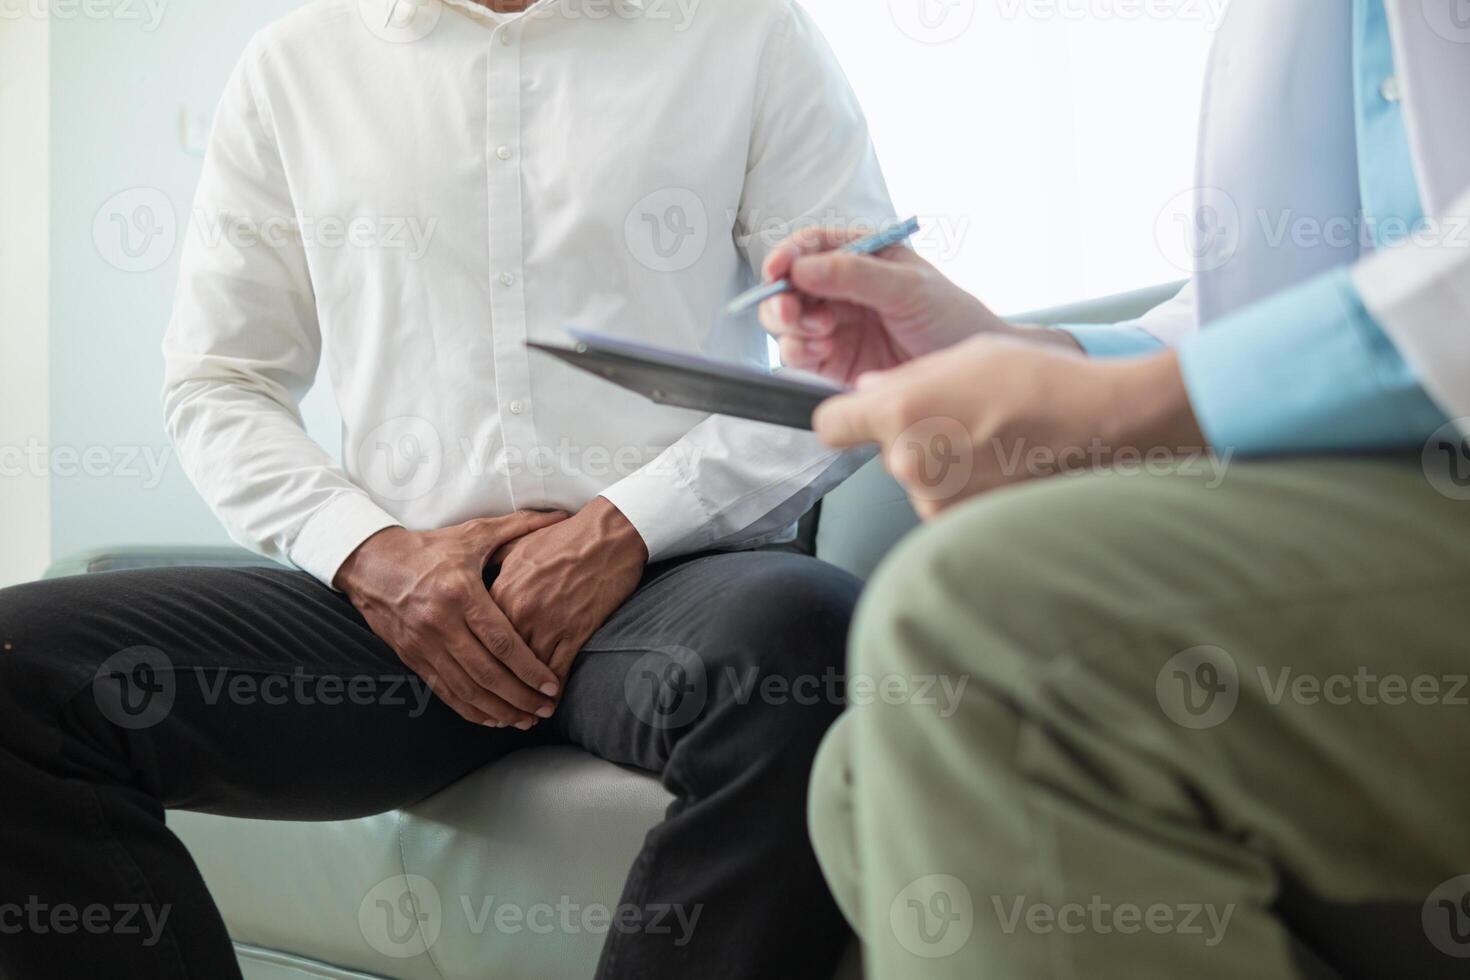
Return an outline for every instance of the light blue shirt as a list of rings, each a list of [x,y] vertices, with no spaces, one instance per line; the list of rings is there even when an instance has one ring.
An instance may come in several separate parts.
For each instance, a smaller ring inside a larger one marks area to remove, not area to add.
[[[1447,418],[1425,394],[1415,374],[1364,305],[1346,267],[1308,281],[1225,318],[1186,340],[1180,347],[1181,368],[1197,418],[1214,447],[1243,454],[1382,449],[1419,445]],[[1358,157],[1365,232],[1376,248],[1407,237],[1424,219],[1400,102],[1396,94],[1394,57],[1383,0],[1354,0],[1354,50]],[[1162,345],[1141,329],[1069,328],[1092,356],[1135,356]]]

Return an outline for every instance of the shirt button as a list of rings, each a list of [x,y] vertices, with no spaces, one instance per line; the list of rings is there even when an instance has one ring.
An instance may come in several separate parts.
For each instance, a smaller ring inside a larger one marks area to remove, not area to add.
[[[1397,103],[1401,101],[1401,93],[1400,84],[1397,76],[1390,76],[1381,83],[1380,92],[1384,100],[1390,103]]]
[[[512,159],[513,153],[510,147],[502,145],[498,148],[496,152],[497,157],[503,161],[508,161]]]
[[[421,0],[397,0],[396,5],[392,2],[389,3],[390,15],[388,21],[390,25],[400,27],[409,26],[418,14]]]
[[[510,46],[515,42],[511,32],[508,30],[502,30],[500,37],[502,46]]]
[[[508,287],[514,285],[515,281],[515,277],[512,274],[503,272],[499,278],[501,284]]]
[[[512,415],[520,415],[524,412],[525,406],[520,399],[510,401],[508,409]]]

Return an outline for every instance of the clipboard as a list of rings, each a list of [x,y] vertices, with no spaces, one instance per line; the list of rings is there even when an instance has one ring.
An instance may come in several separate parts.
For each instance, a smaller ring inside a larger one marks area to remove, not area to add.
[[[735,417],[810,431],[812,414],[820,403],[849,389],[809,374],[796,378],[751,367],[660,348],[568,327],[572,343],[566,346],[527,341],[527,346],[642,396],[658,404]]]

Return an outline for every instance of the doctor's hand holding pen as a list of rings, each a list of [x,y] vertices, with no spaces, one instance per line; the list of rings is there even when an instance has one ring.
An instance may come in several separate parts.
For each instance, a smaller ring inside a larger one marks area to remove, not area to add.
[[[853,254],[841,249],[862,237],[861,232],[815,228],[796,233],[769,255],[763,271],[768,282],[789,278],[796,289],[763,303],[760,311],[762,326],[778,340],[783,364],[849,384],[869,371],[884,370],[982,334],[1025,338],[1079,351],[1076,341],[1065,331],[1015,326],[1004,321],[907,246],[893,246],[876,255]]]
[[[1090,360],[1067,331],[1008,324],[909,248],[893,247],[871,257],[837,251],[855,236],[839,231],[807,230],[791,237],[772,254],[764,269],[767,279],[789,278],[795,289],[763,303],[761,323],[777,339],[784,364],[857,386],[855,392],[832,398],[819,407],[812,422],[819,437],[834,449],[879,443],[886,468],[905,487],[919,515],[927,519],[978,494],[1019,482],[1112,464],[1119,455],[1197,454],[1210,447],[1194,416],[1175,351],[1124,359]]]

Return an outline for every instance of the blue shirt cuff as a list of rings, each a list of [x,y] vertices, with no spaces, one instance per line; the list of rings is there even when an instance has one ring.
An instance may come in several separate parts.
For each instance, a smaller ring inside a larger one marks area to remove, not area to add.
[[[1138,356],[1158,351],[1164,347],[1163,342],[1145,331],[1136,327],[1124,325],[1060,325],[1056,328],[1071,334],[1077,340],[1088,355],[1095,358],[1110,358]]]
[[[1282,292],[1222,320],[1187,339],[1180,347],[1181,370],[1199,423],[1217,451],[1248,455],[1390,449],[1418,445],[1447,420],[1443,412],[1427,397],[1412,370],[1364,306],[1348,269],[1343,268]]]

